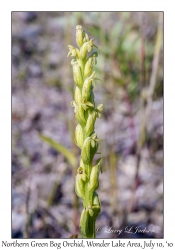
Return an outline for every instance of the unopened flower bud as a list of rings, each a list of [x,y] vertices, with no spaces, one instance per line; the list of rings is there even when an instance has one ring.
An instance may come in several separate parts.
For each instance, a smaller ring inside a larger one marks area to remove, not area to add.
[[[84,72],[84,76],[85,78],[91,75],[91,74],[93,70],[93,59],[91,56],[87,61],[85,65]]]
[[[89,99],[91,94],[91,88],[92,82],[93,82],[95,78],[96,72],[94,71],[85,81],[83,85],[82,92],[82,99],[86,101],[86,102],[90,100]]]
[[[91,160],[90,150],[91,146],[91,137],[87,137],[84,142],[83,145],[81,153],[81,159],[82,159],[84,164],[89,164]]]
[[[80,124],[79,123],[76,127],[75,132],[75,139],[76,143],[79,148],[82,148],[83,144],[83,130]]]
[[[81,102],[81,97],[82,99],[81,95],[81,91],[80,88],[76,86],[74,94],[74,98],[77,105],[78,104]]]
[[[81,25],[77,25],[76,28],[76,41],[78,46],[81,47],[83,44],[83,40],[85,35]]]
[[[93,112],[89,113],[85,129],[86,135],[86,136],[90,136],[94,131],[94,126],[96,118],[96,114],[93,110]]]
[[[93,167],[92,168],[92,169],[90,177],[90,182],[89,187],[91,191],[94,191],[98,188],[99,184],[99,175],[101,167],[101,165],[100,167],[101,161],[103,159],[99,159],[99,162]]]
[[[81,103],[80,102],[77,106],[77,113],[76,111],[75,116],[77,120],[80,124],[81,126],[85,126],[86,122],[84,111],[84,110]]]
[[[84,142],[83,145],[81,153],[81,157],[83,161],[84,164],[89,164],[93,158],[96,152],[97,152],[98,146],[98,142],[95,140],[91,138],[93,137],[87,137]],[[94,141],[94,146],[92,146],[91,142]]]
[[[83,199],[85,195],[85,182],[84,182],[79,174],[76,175],[75,187],[75,191],[78,196]]]
[[[86,59],[87,53],[91,51],[93,46],[97,47],[98,46],[94,45],[93,40],[92,38],[89,42],[85,42],[80,49],[80,55],[79,55],[82,60]]]
[[[77,60],[73,59],[72,58],[71,64],[73,68],[73,72],[74,82],[75,82],[77,86],[81,88],[83,85],[83,79],[81,69],[78,64]]]
[[[96,63],[96,58],[98,55],[97,51],[96,53],[95,51],[88,59],[85,65],[84,72],[84,77],[86,77],[90,76],[93,70],[93,67]]]

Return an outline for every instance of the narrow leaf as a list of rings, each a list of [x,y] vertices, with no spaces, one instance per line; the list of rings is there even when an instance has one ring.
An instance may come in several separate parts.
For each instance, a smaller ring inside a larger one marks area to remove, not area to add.
[[[70,152],[66,147],[59,143],[55,141],[51,138],[44,135],[40,133],[39,135],[42,140],[46,142],[52,147],[63,155],[72,166],[75,166],[76,164],[76,158],[73,153]]]

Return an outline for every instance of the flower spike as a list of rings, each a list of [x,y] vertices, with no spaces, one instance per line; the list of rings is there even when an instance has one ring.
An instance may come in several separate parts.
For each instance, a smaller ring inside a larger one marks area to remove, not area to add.
[[[98,52],[92,50],[97,47],[94,43],[94,39],[90,39],[87,33],[83,29],[81,25],[76,25],[76,40],[79,50],[72,45],[68,45],[69,51],[68,56],[74,57],[71,61],[73,72],[73,76],[75,84],[74,100],[71,102],[71,106],[74,108],[75,116],[78,122],[75,131],[75,143],[81,150],[80,166],[78,167],[75,183],[75,192],[83,201],[83,209],[80,220],[80,229],[84,238],[95,238],[95,221],[101,210],[101,205],[96,191],[99,186],[99,175],[102,171],[101,163],[102,159],[98,159],[95,166],[93,166],[93,159],[95,154],[99,154],[98,149],[100,139],[97,136],[95,132],[95,124],[96,118],[100,118],[103,108],[103,104],[100,104],[96,107],[94,99],[94,94],[95,80],[100,80],[96,77],[96,73],[93,69],[97,62]]]

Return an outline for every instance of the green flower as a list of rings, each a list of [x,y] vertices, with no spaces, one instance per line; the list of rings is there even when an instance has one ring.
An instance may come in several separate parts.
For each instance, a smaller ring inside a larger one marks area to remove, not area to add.
[[[68,47],[70,51],[68,53],[67,58],[70,54],[72,57],[76,57],[79,58],[79,50],[71,45],[68,45]]]

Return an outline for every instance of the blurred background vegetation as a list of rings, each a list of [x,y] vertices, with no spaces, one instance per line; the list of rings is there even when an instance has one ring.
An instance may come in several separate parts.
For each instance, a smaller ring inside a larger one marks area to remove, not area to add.
[[[76,124],[73,110],[70,105],[73,98],[74,85],[70,60],[67,56],[69,44],[76,46],[75,28],[79,23],[86,30],[90,38],[95,38],[95,43],[98,47],[99,54],[96,67],[97,77],[103,80],[97,82],[94,91],[97,104],[104,103],[104,110],[102,118],[96,121],[96,132],[103,141],[100,147],[103,159],[103,172],[100,176],[100,186],[98,192],[103,207],[97,220],[96,227],[101,227],[97,234],[97,238],[163,238],[163,232],[163,13],[159,12],[12,12],[12,238],[60,238],[81,237],[79,230],[79,219],[82,208],[82,204],[74,193],[74,178],[78,165],[80,152],[74,142],[74,132]],[[153,232],[148,233],[126,234],[124,230],[127,226],[139,227]],[[117,232],[106,232],[110,227],[115,230],[122,229],[120,236]]]

